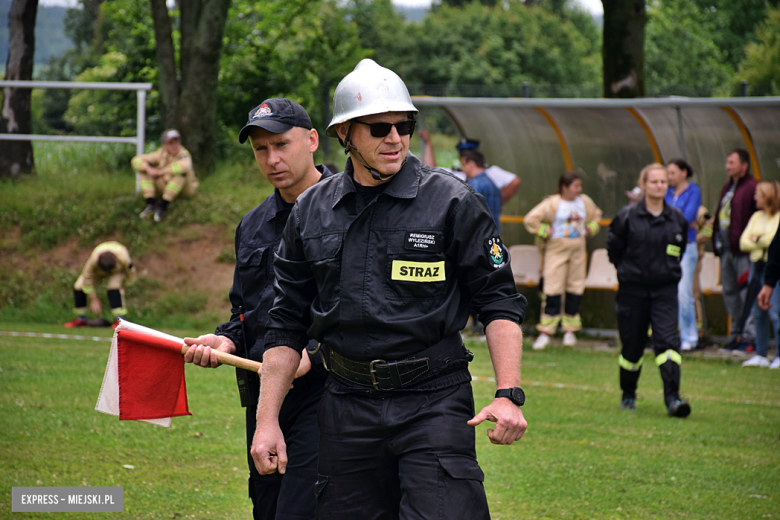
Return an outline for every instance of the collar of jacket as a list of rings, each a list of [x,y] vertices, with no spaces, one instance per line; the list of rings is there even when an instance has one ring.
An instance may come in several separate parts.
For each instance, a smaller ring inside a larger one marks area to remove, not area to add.
[[[723,185],[723,190],[721,190],[723,194],[720,198],[722,199],[726,192],[730,190],[733,185],[734,187],[734,193],[736,193],[740,186],[741,186],[750,180],[754,178],[752,173],[748,172],[746,174],[739,178],[739,180],[735,183],[733,179],[729,179],[727,183]]]
[[[383,193],[396,198],[411,199],[417,196],[421,178],[421,169],[422,165],[421,161],[412,154],[408,153],[406,162],[399,172],[394,175],[387,184]],[[342,199],[348,194],[357,191],[353,180],[354,170],[351,158],[348,158],[344,171],[338,181],[338,187],[334,192],[334,197],[332,207],[335,208]]]
[[[267,222],[269,222],[275,218],[277,214],[285,209],[283,200],[278,189],[274,189],[274,194],[269,203]],[[316,169],[320,172],[321,176],[318,182],[334,175],[325,165],[315,165]]]
[[[637,207],[638,215],[645,217],[655,218],[655,216],[647,210],[645,199],[643,199],[637,203]],[[663,210],[660,216],[668,220],[670,219],[672,210],[671,206],[664,201],[664,205]]]

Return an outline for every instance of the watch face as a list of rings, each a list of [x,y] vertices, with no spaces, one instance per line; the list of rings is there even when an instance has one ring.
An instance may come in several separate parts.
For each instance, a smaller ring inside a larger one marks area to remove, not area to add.
[[[525,401],[525,396],[523,391],[520,387],[516,387],[512,389],[511,400],[519,406],[523,405]]]

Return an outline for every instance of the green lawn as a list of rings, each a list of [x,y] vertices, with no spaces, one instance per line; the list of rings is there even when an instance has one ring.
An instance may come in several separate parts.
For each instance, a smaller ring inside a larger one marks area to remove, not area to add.
[[[686,359],[683,366],[683,393],[692,401],[693,413],[687,420],[668,419],[663,408],[660,377],[648,358],[635,413],[619,410],[616,353],[554,348],[541,352],[526,351],[522,375],[528,399],[524,412],[531,426],[523,440],[511,446],[492,446],[485,435],[487,424],[477,428],[478,449],[493,519],[558,518],[767,518],[780,516],[780,371],[748,370],[728,361]],[[2,487],[0,518],[49,518],[48,514],[10,514],[11,486],[124,486],[126,515],[137,518],[250,518],[252,509],[246,495],[243,414],[238,404],[232,369],[205,370],[189,366],[186,370],[191,417],[176,418],[171,429],[121,421],[93,411],[105,368],[110,343],[76,340],[0,337],[0,480]],[[471,373],[481,377],[493,376],[485,344],[470,344],[477,355]],[[0,330],[72,333],[57,327],[0,322]],[[494,391],[494,382],[474,381],[477,406],[485,406]],[[109,336],[109,330],[81,330],[75,333]],[[203,331],[168,331],[181,336]],[[109,515],[92,513],[90,519]]]

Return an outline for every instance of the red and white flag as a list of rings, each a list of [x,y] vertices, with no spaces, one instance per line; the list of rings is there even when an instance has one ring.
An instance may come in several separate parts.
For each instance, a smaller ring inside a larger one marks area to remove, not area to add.
[[[122,420],[137,420],[169,428],[173,416],[191,415],[188,409],[182,352],[183,340],[167,334],[123,320],[115,331],[105,375],[96,407],[97,411],[118,417]]]

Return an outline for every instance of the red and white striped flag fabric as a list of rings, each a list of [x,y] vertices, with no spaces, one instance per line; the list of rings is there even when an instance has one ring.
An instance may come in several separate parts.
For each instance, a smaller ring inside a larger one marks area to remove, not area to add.
[[[182,351],[183,339],[123,320],[115,331],[105,375],[96,407],[97,411],[118,417],[122,420],[136,420],[166,427],[170,426],[172,417],[190,415],[188,408]]]

